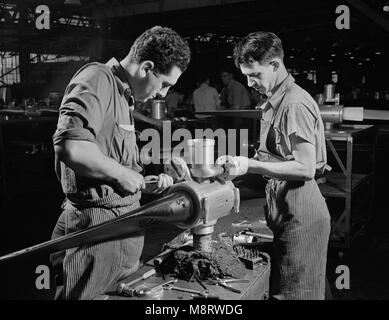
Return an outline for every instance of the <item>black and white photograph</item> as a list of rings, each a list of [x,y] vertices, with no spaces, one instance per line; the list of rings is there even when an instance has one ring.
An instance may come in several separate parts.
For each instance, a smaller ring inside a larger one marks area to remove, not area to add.
[[[388,207],[389,155],[389,0],[271,1],[243,0],[0,0],[0,301],[28,301],[91,300],[120,301],[146,319],[184,319],[225,315],[239,320],[257,307],[251,303],[269,304],[271,300],[389,300],[389,211]]]

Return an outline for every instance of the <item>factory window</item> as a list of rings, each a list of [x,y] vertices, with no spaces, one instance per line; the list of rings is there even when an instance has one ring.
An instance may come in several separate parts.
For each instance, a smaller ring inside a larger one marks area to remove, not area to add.
[[[90,17],[75,15],[71,16],[73,17],[61,18],[59,19],[59,23],[62,24],[77,26],[86,27],[91,27],[91,19]]]
[[[56,63],[61,62],[82,61],[87,62],[91,59],[87,56],[83,56],[73,55],[72,56],[66,55],[48,54],[44,54],[30,53],[30,62],[33,63]]]
[[[6,84],[10,84],[19,83],[20,81],[19,57],[18,53],[12,52],[0,51],[0,86]]]

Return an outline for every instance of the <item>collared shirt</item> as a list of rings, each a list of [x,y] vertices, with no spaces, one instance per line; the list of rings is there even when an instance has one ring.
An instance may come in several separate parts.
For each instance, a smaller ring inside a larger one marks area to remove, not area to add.
[[[316,156],[316,165],[317,173],[322,174],[326,165],[327,158],[324,129],[324,125],[320,113],[318,105],[309,93],[296,84],[293,76],[289,74],[270,95],[267,101],[261,106],[262,112],[262,116],[261,127],[268,125],[274,127],[274,137],[275,147],[274,151],[281,157],[288,160],[294,160],[292,149],[290,136],[294,134],[299,137],[315,146]],[[261,132],[261,148],[263,149],[266,142],[267,137],[263,137]]]
[[[250,96],[248,90],[239,82],[234,79],[231,79],[228,85],[222,90],[221,95],[222,104],[231,109],[249,109],[251,105]]]
[[[136,142],[133,113],[134,106],[131,91],[125,71],[118,61],[113,58],[106,64],[96,63],[89,63],[79,69],[67,86],[60,108],[60,113],[56,131],[53,137],[54,146],[66,140],[81,140],[96,143],[103,154],[115,160],[122,165],[139,172],[143,169],[139,164],[139,154]],[[80,175],[61,162],[56,164],[57,175],[60,179],[63,190],[69,200],[75,203],[105,198],[116,193],[115,186],[111,186],[106,182],[84,177]],[[135,195],[131,201],[135,199],[139,200],[140,195]]]
[[[219,95],[216,89],[212,87],[205,83],[202,83],[193,93],[193,97],[194,107],[196,112],[216,110],[218,107],[220,103],[219,99]]]

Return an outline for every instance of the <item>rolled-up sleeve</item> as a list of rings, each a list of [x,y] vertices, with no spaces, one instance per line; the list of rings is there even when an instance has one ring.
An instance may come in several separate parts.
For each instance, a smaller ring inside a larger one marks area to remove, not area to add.
[[[65,140],[82,140],[95,142],[97,135],[101,129],[105,115],[108,109],[111,83],[109,76],[97,66],[92,65],[85,68],[78,72],[70,82],[67,87],[61,104],[58,122],[56,131],[53,136],[53,141],[54,145],[58,144]]]
[[[297,103],[295,104],[290,104],[287,108],[285,115],[284,123],[286,127],[286,132],[288,137],[292,136],[292,133],[315,146],[316,140],[316,118],[308,108],[302,104]]]

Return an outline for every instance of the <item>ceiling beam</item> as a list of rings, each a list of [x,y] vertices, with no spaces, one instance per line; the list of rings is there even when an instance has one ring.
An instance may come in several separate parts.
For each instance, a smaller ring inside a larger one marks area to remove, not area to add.
[[[349,4],[366,16],[374,22],[383,28],[388,32],[389,32],[389,20],[380,15],[378,12],[362,1],[360,0],[346,0]]]
[[[232,3],[249,2],[254,0],[150,0],[148,1],[140,1],[137,3],[131,3],[119,5],[107,6],[93,10],[93,14],[95,18],[99,19],[119,17],[164,12],[170,11],[204,7],[209,6],[214,6],[230,4]]]

